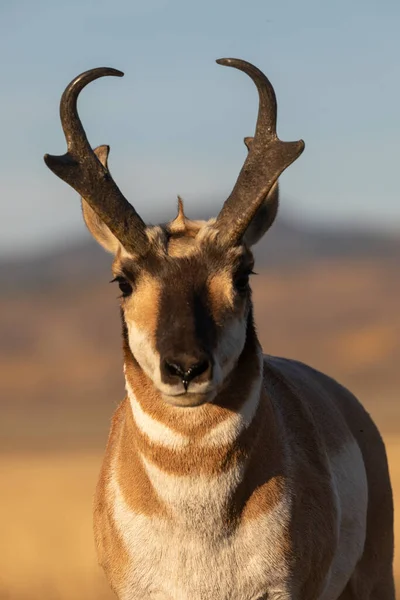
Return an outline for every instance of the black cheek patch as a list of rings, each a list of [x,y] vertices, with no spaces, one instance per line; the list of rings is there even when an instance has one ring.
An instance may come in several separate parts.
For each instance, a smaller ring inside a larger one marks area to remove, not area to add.
[[[127,326],[123,309],[120,306],[120,314],[122,330],[122,335],[123,341],[124,343],[129,345],[128,327]]]

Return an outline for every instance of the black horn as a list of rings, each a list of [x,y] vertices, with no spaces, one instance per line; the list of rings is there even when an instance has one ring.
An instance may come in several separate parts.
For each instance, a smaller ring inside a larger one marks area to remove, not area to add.
[[[146,233],[146,225],[130,203],[125,198],[115,183],[108,169],[99,161],[89,143],[77,111],[77,102],[79,94],[86,85],[100,77],[109,76],[123,77],[122,72],[112,68],[101,67],[84,72],[75,78],[67,87],[62,96],[60,104],[60,117],[67,144],[67,153],[61,156],[57,156],[46,154],[44,158],[46,164],[53,172],[76,190],[87,202],[127,250],[142,255],[146,253],[149,245]]]
[[[217,218],[216,226],[224,242],[234,245],[240,243],[250,223],[280,175],[302,152],[305,144],[302,140],[295,142],[284,142],[279,139],[276,132],[277,110],[277,104],[274,90],[268,79],[258,68],[247,62],[239,59],[226,58],[215,61],[219,64],[236,68],[247,74],[253,81],[257,87],[259,96],[259,109],[257,123],[254,138],[244,138],[249,151],[232,192],[224,204]]]

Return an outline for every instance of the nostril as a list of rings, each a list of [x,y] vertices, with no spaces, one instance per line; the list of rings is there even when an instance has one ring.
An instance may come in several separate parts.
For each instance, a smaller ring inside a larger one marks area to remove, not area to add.
[[[210,370],[210,362],[206,359],[193,364],[183,373],[182,382],[186,391],[188,388],[190,383],[198,377]]]
[[[208,370],[209,366],[209,364],[208,360],[204,360],[202,361],[197,363],[193,365],[188,369],[185,371],[184,375],[184,379],[188,382],[192,381],[195,377],[199,376]]]
[[[199,382],[207,378],[211,378],[212,372],[211,360],[207,356],[197,357],[187,355],[178,356],[165,358],[162,362],[161,370],[164,375],[166,383],[176,383],[178,378],[183,384],[186,391],[187,390],[191,382],[195,380]]]
[[[177,364],[166,360],[165,362],[164,360],[164,366],[165,370],[169,375],[174,376],[179,376],[181,379],[184,375],[184,372],[181,367],[181,366]]]

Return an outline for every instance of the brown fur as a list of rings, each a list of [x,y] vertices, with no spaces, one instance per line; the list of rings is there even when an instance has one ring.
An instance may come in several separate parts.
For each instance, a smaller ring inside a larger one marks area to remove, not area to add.
[[[99,563],[103,568],[114,591],[117,589],[119,582],[124,579],[126,569],[129,563],[129,556],[120,537],[114,520],[112,514],[112,500],[111,503],[108,493],[108,484],[112,468],[113,457],[116,449],[118,447],[121,435],[121,428],[124,418],[124,404],[121,402],[113,417],[105,455],[94,499],[94,534],[96,547]]]
[[[208,281],[208,289],[213,313],[218,322],[218,315],[223,314],[224,311],[227,305],[233,308],[234,306],[234,296],[232,286],[232,279],[229,272],[223,272],[215,275]]]
[[[304,557],[308,555],[312,558],[306,567],[305,558],[298,567],[302,572],[308,570],[310,577],[303,589],[305,597],[312,597],[312,587],[318,587],[318,558],[322,556],[320,540],[334,539],[334,533],[330,526],[334,523],[325,517],[329,512],[334,513],[333,507],[328,509],[330,481],[323,482],[315,460],[321,455],[321,442],[331,454],[336,454],[349,439],[355,439],[360,446],[367,472],[369,495],[366,544],[363,555],[355,570],[345,591],[338,600],[394,600],[393,562],[393,501],[384,445],[376,427],[367,413],[350,392],[328,377],[300,363],[269,357],[266,363],[266,382],[269,388],[273,387],[285,401],[281,405],[296,432],[296,442],[300,452],[298,456],[298,475],[296,488],[299,492],[298,501],[293,518],[293,530],[290,536],[294,541],[296,555]],[[304,492],[308,498],[310,489],[326,489],[325,498],[307,508],[314,515],[313,524],[316,543],[310,555],[305,546],[314,538],[294,535],[302,518],[300,490],[305,487]],[[304,421],[313,421],[318,435],[310,435],[310,428]],[[310,464],[315,466],[315,482],[311,480]],[[318,522],[315,516],[321,515],[320,530],[318,535]],[[326,564],[319,567],[322,572],[326,568]]]
[[[232,442],[216,446],[203,444],[204,437],[214,428],[224,423],[242,407],[260,373],[258,360],[259,344],[251,323],[250,302],[236,295],[232,282],[233,265],[243,254],[243,249],[221,260],[217,253],[206,284],[211,313],[223,333],[228,313],[232,319],[249,319],[246,342],[237,364],[219,391],[214,401],[199,407],[180,410],[168,404],[135,359],[126,336],[124,340],[125,377],[139,405],[145,413],[177,434],[188,436],[188,444],[174,448],[154,442],[135,423],[129,400],[125,399],[115,416],[96,496],[95,509],[95,531],[100,560],[114,589],[121,590],[125,584],[131,558],[122,543],[112,516],[113,501],[108,483],[114,473],[126,503],[134,513],[174,522],[169,508],[156,492],[143,465],[144,459],[165,473],[178,477],[221,476],[236,465],[244,465],[244,475],[234,490],[223,512],[226,535],[272,512],[286,497],[291,499],[291,518],[282,525],[282,535],[274,550],[274,559],[290,568],[294,599],[319,600],[338,545],[338,510],[332,488],[330,460],[355,441],[361,449],[368,477],[369,499],[366,542],[363,555],[338,600],[394,600],[392,568],[393,548],[393,521],[391,492],[384,446],[372,421],[352,395],[333,380],[299,363],[271,357],[266,357],[258,408],[250,425]],[[182,271],[177,271],[170,281],[180,299],[185,298],[193,283],[198,261],[207,247],[197,240],[204,225],[187,220],[180,205],[178,218],[171,224],[169,237],[159,227],[149,234],[157,249],[157,260],[182,260]],[[135,294],[123,302],[125,322],[131,320],[153,340],[159,323],[163,280],[156,262],[151,271],[141,267],[134,277]],[[121,252],[114,266],[116,271],[128,272],[137,267]]]

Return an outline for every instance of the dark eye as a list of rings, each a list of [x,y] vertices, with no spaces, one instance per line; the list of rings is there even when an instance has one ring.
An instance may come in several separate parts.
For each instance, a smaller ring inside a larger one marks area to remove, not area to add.
[[[131,284],[128,280],[121,276],[117,276],[110,282],[117,282],[119,286],[119,288],[122,294],[122,297],[127,297],[132,293],[132,289],[133,289]]]
[[[243,293],[248,291],[249,287],[249,277],[251,273],[252,275],[252,271],[248,272],[242,273],[240,273],[235,277],[234,284],[237,291]]]

